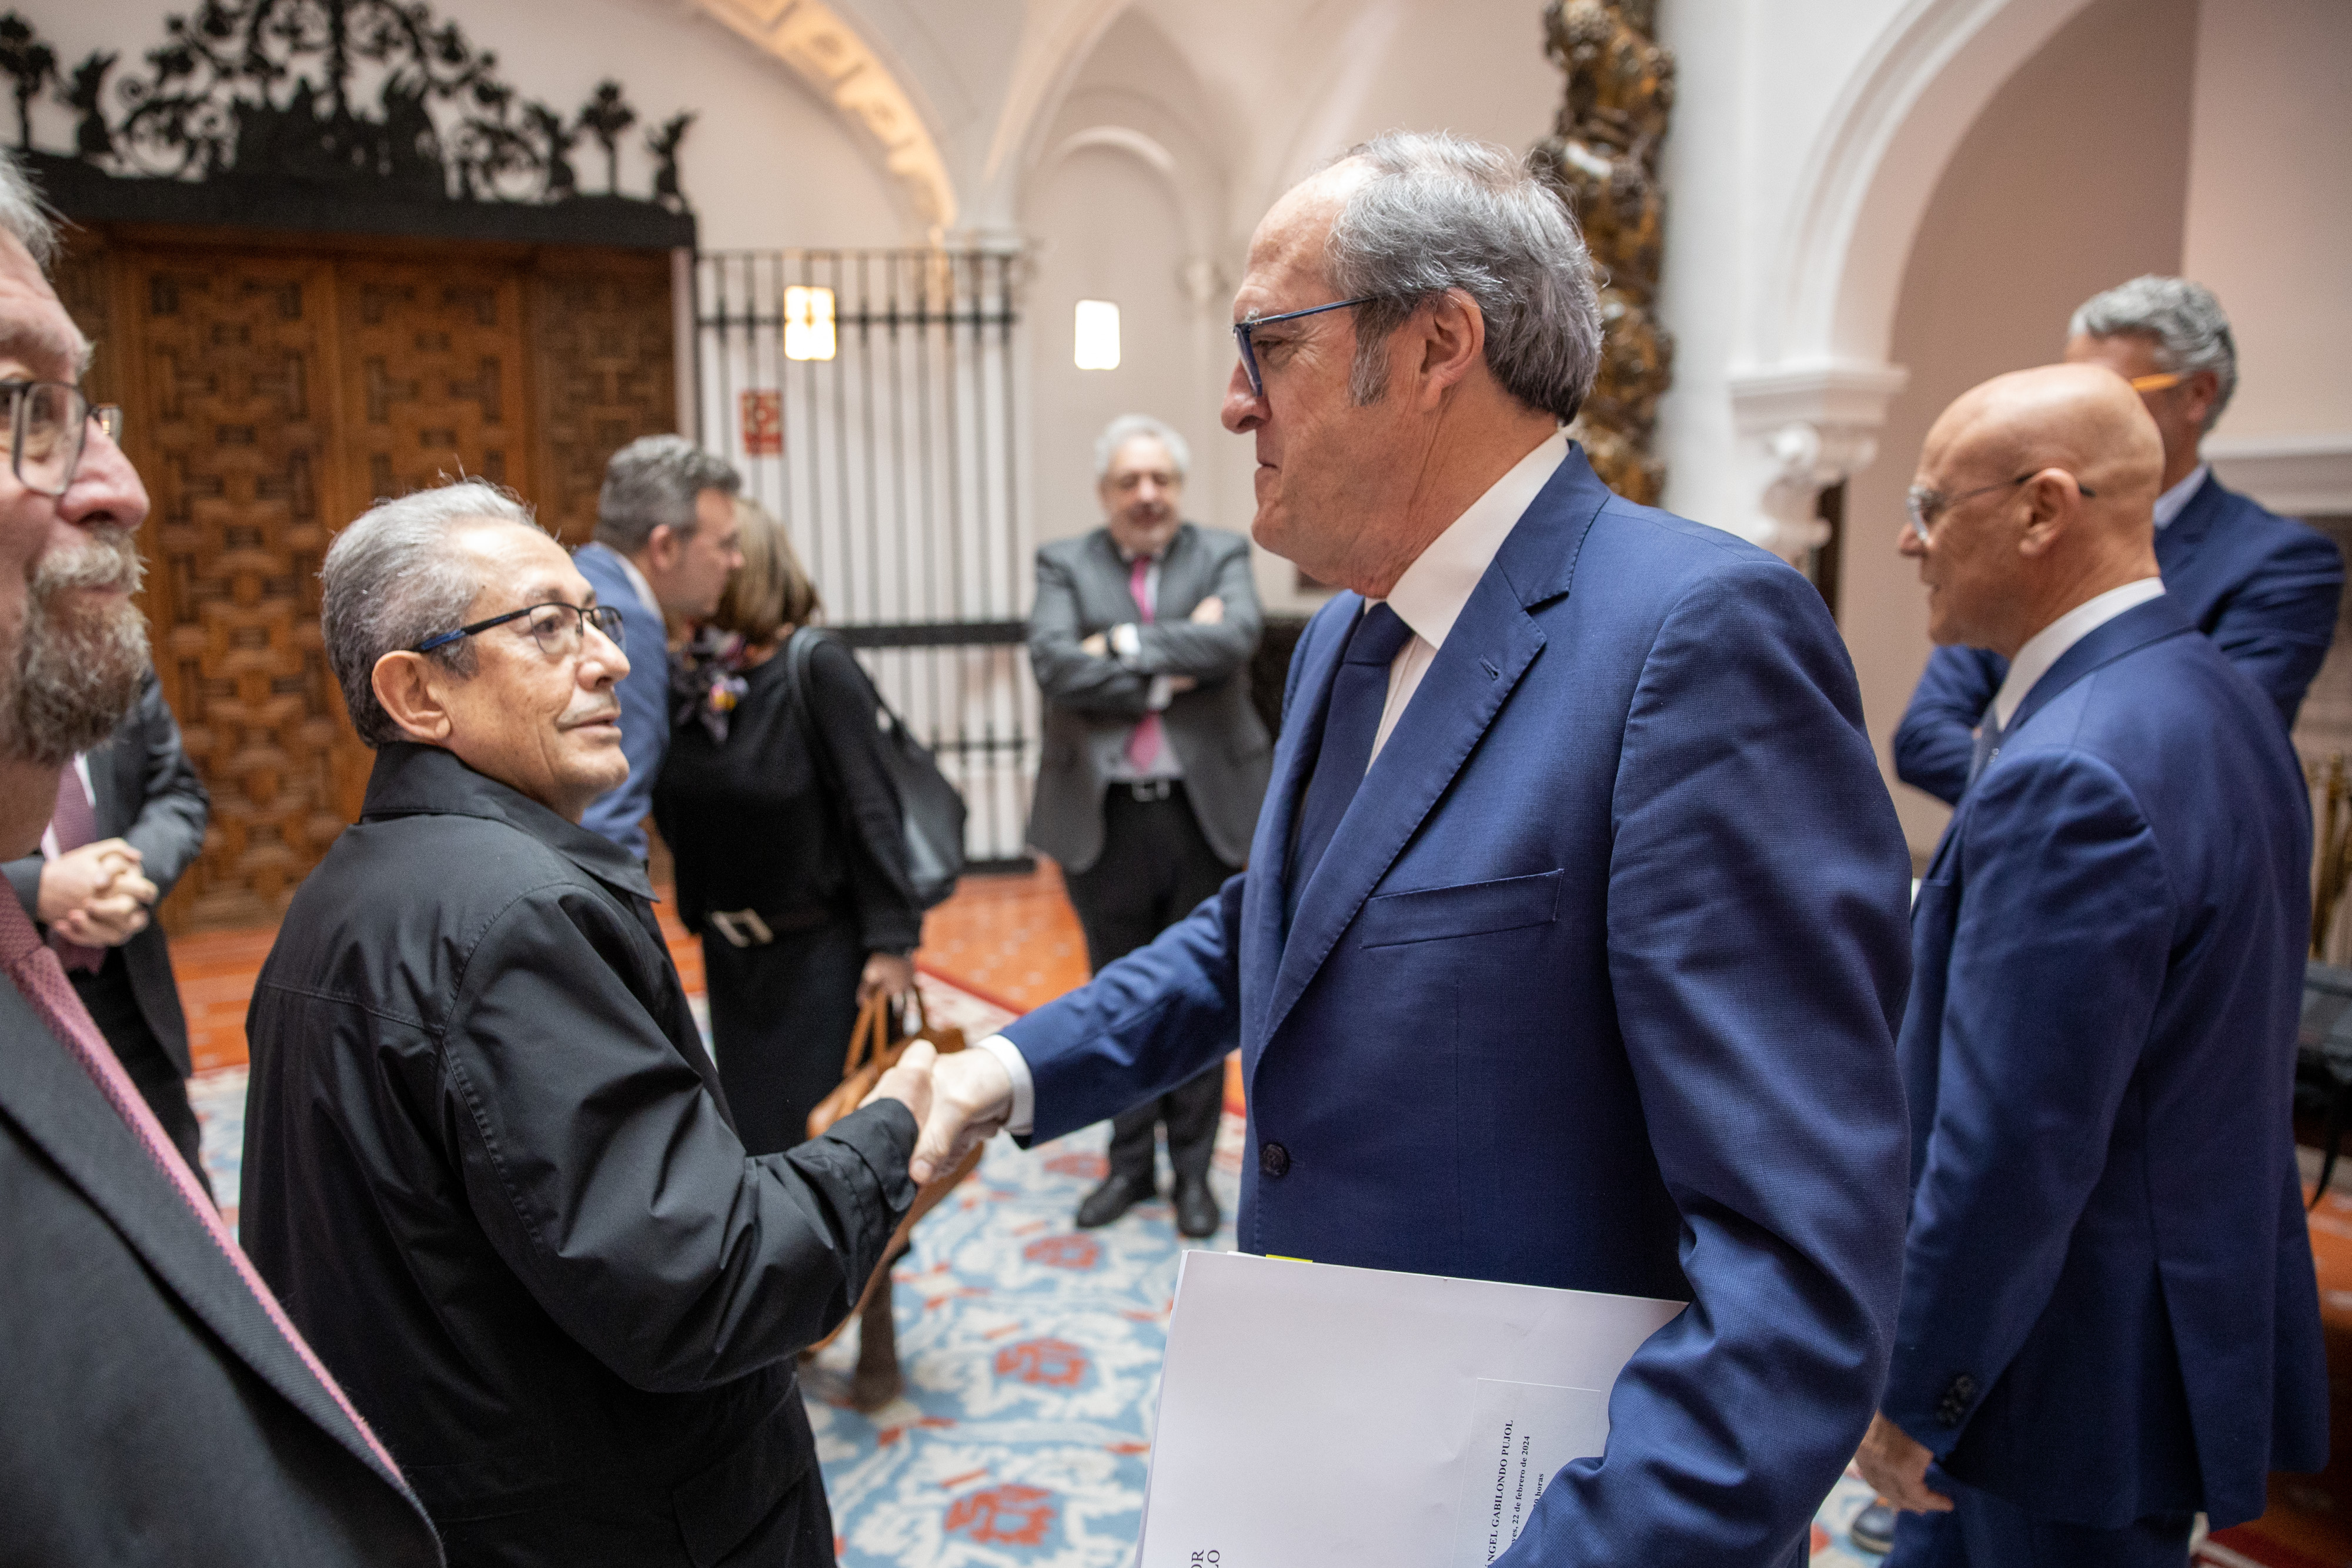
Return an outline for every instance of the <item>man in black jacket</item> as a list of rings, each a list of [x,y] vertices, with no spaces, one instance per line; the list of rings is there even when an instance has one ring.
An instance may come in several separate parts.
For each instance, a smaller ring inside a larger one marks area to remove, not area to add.
[[[394,1466],[257,1278],[18,903],[0,896],[0,1565],[278,1563],[420,1568],[440,1562],[431,1526]],[[148,659],[131,541],[148,498],[112,436],[112,412],[90,409],[74,382],[89,350],[39,271],[51,236],[12,159],[0,153],[0,424],[12,437],[0,470],[0,858],[35,854],[73,754],[101,743],[136,697]]]
[[[5,862],[5,871],[21,905],[58,951],[75,990],[184,1159],[209,1189],[201,1161],[198,1124],[184,1086],[192,1069],[188,1033],[163,931],[147,912],[173,888],[201,849],[208,822],[209,797],[186,757],[179,729],[152,670],[142,683],[137,704],[103,742],[80,754],[59,775],[59,800],[79,807],[79,833],[67,810],[59,809],[37,853]]]
[[[456,1564],[826,1564],[833,1533],[792,1357],[847,1314],[916,1194],[906,1167],[928,1092],[928,1046],[885,1077],[876,1098],[822,1137],[776,1155],[747,1155],[656,926],[642,866],[578,819],[625,771],[614,685],[627,669],[616,617],[521,506],[491,486],[466,482],[383,503],[339,535],[323,570],[325,646],[357,729],[378,754],[362,815],[298,891],[256,988],[241,1222],[251,1254],[415,1480]]]

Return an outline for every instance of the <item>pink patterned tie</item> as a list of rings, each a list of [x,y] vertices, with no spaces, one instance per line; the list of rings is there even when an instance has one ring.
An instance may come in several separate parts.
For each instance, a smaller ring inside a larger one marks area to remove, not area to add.
[[[1162,743],[1160,715],[1148,710],[1131,732],[1126,749],[1128,760],[1139,776],[1147,775],[1159,758]],[[1131,563],[1130,591],[1138,609],[1139,624],[1151,624],[1155,617],[1148,588],[1148,577],[1152,562],[1151,558],[1139,556]]]
[[[60,854],[96,841],[98,835],[93,804],[77,766],[70,763],[61,769],[51,824]],[[102,967],[104,950],[76,945],[53,933],[48,943],[65,967],[95,973]]]
[[[385,1469],[394,1479],[400,1476],[397,1465],[299,1333],[226,1227],[73,990],[55,954],[41,940],[17,899],[0,897],[0,965],[50,1031],[88,1072],[118,1114],[129,1124],[163,1176],[174,1185],[194,1217],[233,1265],[278,1331],[349,1417]]]

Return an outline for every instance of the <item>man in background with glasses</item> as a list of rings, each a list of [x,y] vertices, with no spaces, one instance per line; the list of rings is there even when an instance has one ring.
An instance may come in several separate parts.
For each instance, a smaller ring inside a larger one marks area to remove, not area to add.
[[[1990,649],[2004,661],[1958,808],[1921,883],[1913,911],[1913,982],[1899,1043],[1911,1123],[1911,1201],[1900,1316],[1881,1412],[1858,1454],[1863,1475],[1905,1514],[1892,1533],[1895,1568],[2183,1568],[2195,1512],[2221,1528],[2262,1514],[2268,1470],[2316,1469],[2327,1451],[2326,1373],[2289,1113],[2309,906],[2310,821],[2300,768],[2269,698],[2194,625],[2159,575],[2150,516],[2164,466],[2158,431],[2126,382],[2097,365],[2061,365],[2000,377],[1962,396],[1928,433],[1899,548],[1918,564],[1937,643]]]
[[[260,1281],[16,897],[0,894],[0,1516],[6,1556],[23,1562],[285,1562],[421,1568],[442,1561],[432,1530],[396,1468]],[[0,469],[0,857],[36,855],[76,756],[103,743],[139,695],[149,667],[133,538],[149,502],[117,444],[111,412],[91,409],[78,385],[90,351],[42,275],[55,235],[14,159],[0,153],[0,423],[9,452]]]
[[[2237,383],[2234,342],[2227,319],[2211,292],[2187,279],[2147,275],[2086,300],[2071,319],[2065,360],[2103,365],[2128,380],[2156,423],[2163,444],[2162,487],[2154,507],[2157,559],[2166,589],[2179,609],[2269,695],[2288,729],[2333,640],[2344,578],[2341,554],[2333,541],[2303,523],[2276,516],[2213,478],[2200,445],[2231,398]],[[1949,804],[1957,800],[1967,780],[1975,732],[2007,672],[2000,655],[1987,649],[1951,644],[1934,650],[1894,739],[1897,776]]]

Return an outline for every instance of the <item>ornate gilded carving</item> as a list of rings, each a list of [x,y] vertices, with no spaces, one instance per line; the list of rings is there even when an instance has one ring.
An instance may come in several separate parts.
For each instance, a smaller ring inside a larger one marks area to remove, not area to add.
[[[1648,453],[1659,398],[1670,383],[1673,343],[1653,317],[1663,253],[1664,204],[1656,175],[1657,150],[1666,131],[1675,86],[1673,53],[1654,41],[1654,0],[1549,0],[1545,14],[1548,55],[1567,75],[1564,101],[1553,132],[1528,155],[1530,167],[1559,189],[1583,227],[1600,280],[1605,335],[1597,384],[1571,429],[1605,482],[1630,499],[1654,505],[1663,491],[1664,466]]]

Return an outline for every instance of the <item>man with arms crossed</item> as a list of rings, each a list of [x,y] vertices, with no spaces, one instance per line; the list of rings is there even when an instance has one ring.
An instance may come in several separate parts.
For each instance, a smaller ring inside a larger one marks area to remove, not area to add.
[[[2158,431],[2126,382],[2102,367],[2062,365],[1996,378],[1958,399],[1928,433],[1900,543],[1929,591],[1929,632],[1939,644],[1989,648],[2007,662],[1959,806],[1924,878],[1914,910],[1915,977],[1900,1043],[1912,1128],[1912,1202],[1899,1331],[1882,1408],[1859,1457],[1864,1477],[1903,1510],[1892,1561],[1905,1568],[2181,1568],[2195,1511],[2223,1527],[2261,1514],[2269,1469],[2316,1469],[2326,1456],[2327,1396],[2315,1286],[2290,1125],[2293,1062],[2308,921],[2309,814],[2300,769],[2271,700],[2192,622],[2159,578],[2150,516],[2162,463]]]
[[[0,1564],[297,1563],[422,1568],[441,1561],[432,1529],[390,1459],[264,1288],[15,897],[0,899]],[[9,450],[0,467],[0,856],[36,854],[72,756],[101,743],[137,699],[149,663],[133,538],[148,498],[111,434],[114,412],[91,409],[77,386],[89,350],[41,273],[54,236],[15,160],[0,153],[0,422]]]
[[[1262,626],[1246,538],[1183,521],[1179,507],[1190,456],[1181,434],[1154,419],[1122,414],[1097,442],[1097,490],[1107,520],[1089,534],[1041,547],[1029,635],[1031,661],[1046,699],[1044,755],[1027,837],[1059,863],[1096,971],[1180,920],[1244,862],[1267,775],[1270,744],[1251,699],[1247,667]],[[1156,1193],[1156,1127],[1166,1124],[1178,1229],[1193,1237],[1213,1235],[1221,1218],[1207,1179],[1223,1096],[1223,1066],[1217,1062],[1165,1093],[1114,1118],[1106,1179],[1079,1204],[1079,1227],[1105,1226]]]
[[[1252,1116],[1237,1236],[1244,1249],[1340,1264],[1689,1300],[1692,1305],[1636,1353],[1613,1388],[1607,1455],[1570,1464],[1547,1488],[1506,1563],[1671,1568],[1801,1563],[1812,1515],[1865,1427],[1890,1347],[1900,1245],[1905,1125],[1892,1038],[1905,987],[1908,857],[1874,760],[1848,657],[1817,591],[1788,565],[1729,536],[1611,496],[1559,430],[1591,385],[1601,336],[1590,263],[1570,217],[1509,153],[1444,135],[1393,135],[1366,145],[1283,197],[1258,228],[1235,306],[1240,348],[1223,420],[1255,441],[1258,541],[1345,587],[1302,636],[1249,870],[1160,938],[942,1069],[916,1165],[931,1169],[982,1131],[1053,1137],[1180,1082],[1240,1040]]]
[[[2211,292],[2187,279],[2147,275],[2095,296],[2074,312],[2065,347],[2067,361],[2102,365],[2130,381],[2163,440],[2161,489],[2153,507],[2158,566],[2173,605],[2269,696],[2288,729],[2332,642],[2345,574],[2340,552],[2328,538],[2222,486],[2200,456],[2200,442],[2223,412],[2237,384],[2234,342],[2227,319]],[[2004,657],[1991,649],[1947,644],[1935,649],[1894,739],[1898,777],[1948,803],[1957,801],[1967,779],[1975,732],[2008,671]]]

